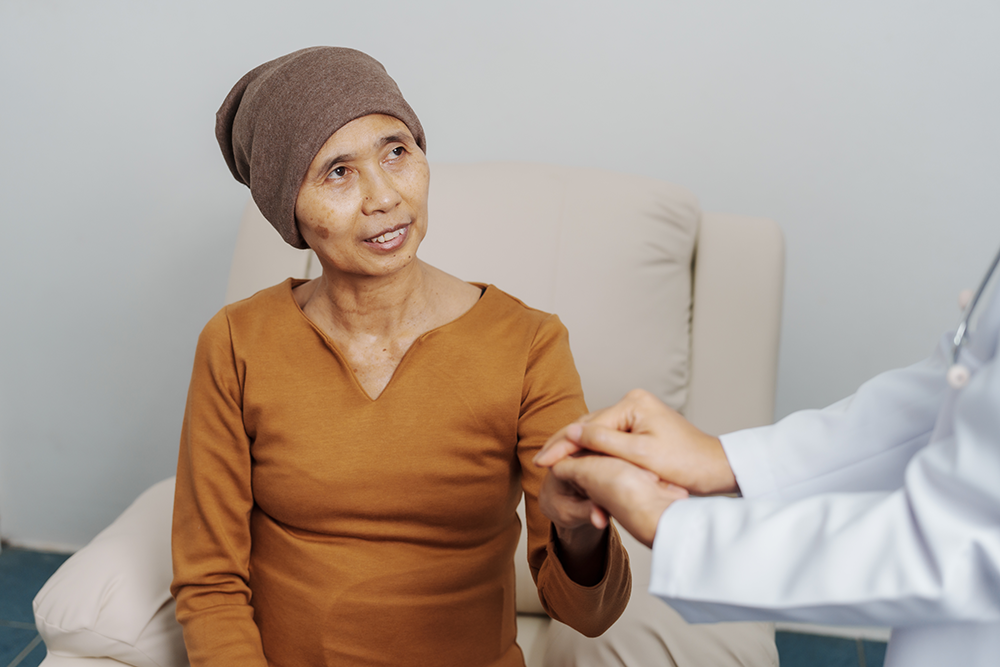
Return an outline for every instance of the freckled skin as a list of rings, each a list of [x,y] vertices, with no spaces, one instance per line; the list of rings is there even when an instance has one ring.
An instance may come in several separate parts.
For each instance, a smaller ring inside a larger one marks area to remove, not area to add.
[[[295,209],[296,218],[300,232],[331,278],[384,276],[410,267],[427,228],[427,198],[430,172],[426,158],[403,122],[393,117],[375,114],[357,119],[345,125],[332,135],[317,153],[301,185]],[[389,244],[370,244],[366,240],[400,228],[405,228],[405,238],[396,250],[384,251]]]
[[[321,277],[296,287],[293,293],[306,316],[324,330],[347,360],[362,388],[375,400],[385,389],[407,350],[420,335],[454,320],[472,308],[480,297],[480,290],[415,258],[427,227],[427,198],[430,174],[427,160],[403,122],[390,116],[374,114],[350,122],[335,132],[317,153],[300,188],[295,211],[300,233],[319,259],[324,271]],[[547,474],[542,492],[553,499],[547,513],[555,524],[562,565],[573,580],[588,586],[596,584],[603,571],[608,532],[591,526],[589,509],[583,510],[577,491]],[[404,234],[383,244],[372,242],[377,236],[403,229]]]
[[[464,314],[479,299],[479,289],[418,260],[417,249],[427,229],[427,201],[430,173],[426,158],[404,123],[391,116],[374,114],[351,121],[332,135],[314,157],[299,192],[295,212],[300,232],[319,260],[324,272],[321,277],[297,287],[293,293],[304,313],[331,338],[348,361],[362,387],[373,399],[382,393],[407,350],[419,336]],[[384,243],[374,243],[373,238],[402,229],[404,233]]]

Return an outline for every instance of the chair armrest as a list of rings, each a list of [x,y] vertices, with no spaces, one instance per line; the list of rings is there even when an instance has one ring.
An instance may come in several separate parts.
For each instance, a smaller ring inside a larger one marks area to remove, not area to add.
[[[186,667],[187,663],[181,628],[174,616],[174,602],[169,592],[172,575],[170,543],[174,481],[171,477],[150,487],[108,527],[62,565],[35,596],[33,606],[37,628],[48,649],[47,664],[54,666],[76,658],[96,659],[90,664],[103,665],[102,658],[111,658],[136,667]]]
[[[312,267],[314,255],[310,251],[297,249],[286,244],[264,217],[251,198],[245,207],[242,215],[231,265],[225,303],[230,303],[251,296],[258,291],[279,283],[288,277],[303,278],[318,275],[318,267]]]
[[[704,213],[702,218],[695,257],[692,315],[692,352],[689,396],[685,410],[686,417],[704,431],[717,435],[745,428],[768,424],[773,421],[784,277],[784,240],[780,228],[772,220],[733,215]]]

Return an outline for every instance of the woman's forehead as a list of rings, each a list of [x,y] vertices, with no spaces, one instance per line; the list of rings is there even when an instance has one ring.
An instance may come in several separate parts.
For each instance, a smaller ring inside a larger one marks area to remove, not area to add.
[[[396,143],[415,144],[415,140],[406,124],[392,116],[381,114],[371,114],[356,119],[346,124],[333,133],[322,146],[314,157],[307,174],[325,173],[337,163],[348,162],[379,152],[388,144]]]
[[[325,141],[319,152],[349,145],[359,147],[378,147],[382,145],[384,137],[395,136],[413,141],[412,134],[406,124],[393,116],[382,114],[371,114],[352,120],[337,130]]]

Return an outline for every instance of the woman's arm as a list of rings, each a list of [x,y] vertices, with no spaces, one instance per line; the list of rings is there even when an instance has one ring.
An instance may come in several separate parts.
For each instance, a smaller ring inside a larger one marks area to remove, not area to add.
[[[528,560],[543,606],[552,617],[589,636],[601,635],[620,616],[628,602],[631,588],[631,579],[627,554],[614,527],[599,531],[589,524],[589,510],[585,501],[578,501],[576,526],[555,527],[542,511],[537,500],[547,472],[533,464],[532,459],[552,433],[586,412],[579,377],[572,359],[566,329],[555,316],[549,316],[538,329],[527,361],[518,427],[518,455],[521,465],[528,534]]]
[[[249,520],[253,502],[250,480],[251,468],[250,443],[243,426],[241,385],[232,346],[229,324],[225,308],[210,321],[199,338],[182,430],[175,497],[172,537],[174,579],[170,590],[177,600],[176,615],[182,625],[191,666],[266,667],[261,641],[250,604],[249,573],[250,539]]]

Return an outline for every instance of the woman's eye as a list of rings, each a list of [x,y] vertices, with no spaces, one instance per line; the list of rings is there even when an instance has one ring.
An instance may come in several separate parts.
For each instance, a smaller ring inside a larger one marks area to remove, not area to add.
[[[333,178],[343,178],[347,172],[346,167],[341,166],[335,168],[331,171],[329,176]]]
[[[405,148],[402,146],[398,146],[391,151],[390,155],[393,157],[399,157],[405,153]]]

